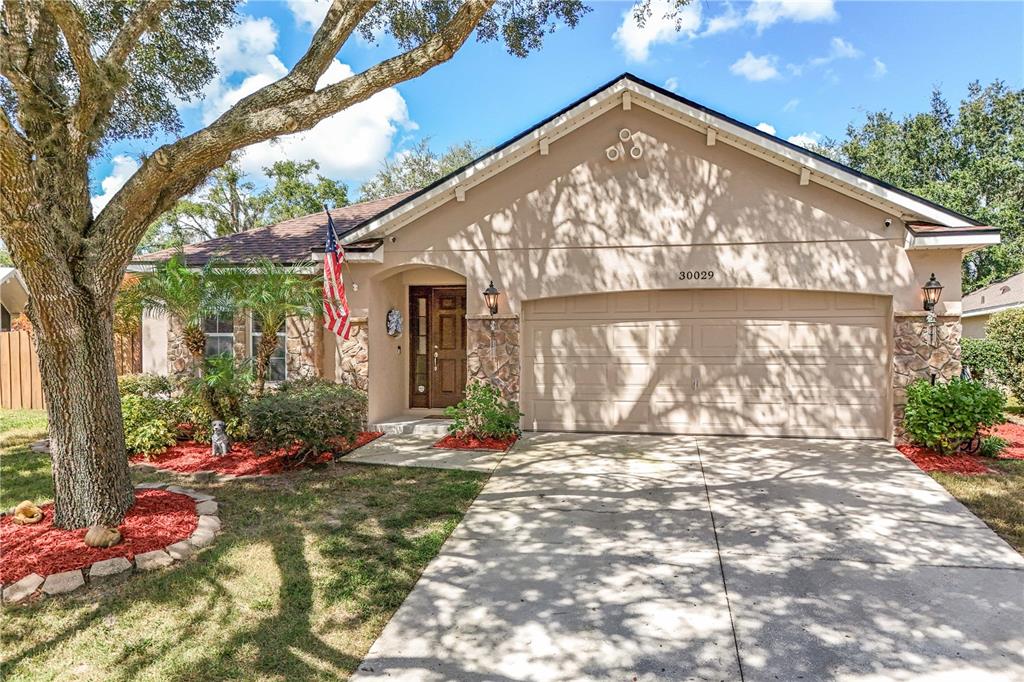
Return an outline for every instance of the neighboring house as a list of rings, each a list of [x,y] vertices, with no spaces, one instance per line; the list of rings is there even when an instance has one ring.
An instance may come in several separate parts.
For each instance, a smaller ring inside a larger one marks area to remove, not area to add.
[[[959,375],[960,265],[963,252],[998,242],[998,231],[626,74],[420,192],[333,210],[348,255],[345,276],[355,323],[351,340],[342,343],[311,321],[291,320],[282,346],[286,374],[315,374],[368,387],[371,421],[407,414],[431,415],[461,399],[467,379],[490,380],[521,404],[526,429],[889,438],[901,413],[905,386],[916,377]],[[285,263],[322,258],[325,216],[317,214],[185,248],[189,264],[199,265],[214,255],[234,263],[263,254]],[[183,371],[173,322],[145,321],[149,371]],[[249,353],[251,330],[243,314],[215,329],[237,353]],[[934,329],[927,324],[922,287],[933,273],[944,285]],[[386,319],[393,309],[405,320],[401,334],[389,336]],[[499,293],[496,314],[491,313],[482,294],[492,280]],[[141,258],[137,266],[169,257],[167,252]]]
[[[19,272],[14,267],[0,267],[0,331],[10,331],[13,319],[23,312],[28,302],[28,290]]]
[[[963,297],[962,306],[963,336],[970,338],[984,338],[986,334],[986,326],[992,314],[1015,308],[1024,308],[1024,271],[972,292]]]

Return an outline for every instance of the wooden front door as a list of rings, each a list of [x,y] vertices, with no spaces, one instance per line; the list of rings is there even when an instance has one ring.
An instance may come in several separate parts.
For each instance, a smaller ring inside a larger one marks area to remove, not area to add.
[[[465,287],[410,287],[410,330],[412,351],[410,355],[410,407],[441,408],[458,403],[463,398],[466,380],[466,336],[465,317],[466,295]]]

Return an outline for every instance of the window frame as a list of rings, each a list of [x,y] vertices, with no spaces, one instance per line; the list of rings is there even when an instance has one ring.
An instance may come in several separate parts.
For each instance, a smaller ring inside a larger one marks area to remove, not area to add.
[[[206,342],[204,349],[204,357],[209,358],[219,356],[235,357],[234,339],[235,327],[235,316],[233,311],[230,311],[205,317],[203,321],[203,331]],[[221,340],[226,339],[229,341],[228,350],[216,353],[210,353],[210,339],[216,339]],[[226,317],[230,320],[228,332],[221,329],[221,320]],[[217,331],[212,332],[207,329],[209,319],[214,319],[218,321],[214,325]]]

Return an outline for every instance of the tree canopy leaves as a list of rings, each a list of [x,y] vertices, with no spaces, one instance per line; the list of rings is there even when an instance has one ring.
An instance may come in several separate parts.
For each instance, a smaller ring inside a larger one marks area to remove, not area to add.
[[[360,187],[360,200],[378,199],[409,191],[418,190],[471,162],[484,152],[471,141],[467,141],[451,145],[443,152],[439,154],[430,149],[429,138],[424,138],[409,150],[400,153],[394,159],[385,161],[378,172]]]
[[[263,171],[268,184],[259,191],[255,182],[244,174],[236,161],[232,161],[214,171],[203,186],[189,197],[180,200],[152,226],[140,246],[140,251],[145,252],[197,242],[237,233],[320,211],[326,202],[336,207],[348,204],[346,184],[313,173],[320,168],[316,161],[278,161]]]
[[[984,87],[977,82],[969,84],[968,94],[955,111],[938,89],[934,90],[928,111],[898,119],[886,111],[870,112],[861,126],[850,124],[844,140],[826,142],[822,149],[831,156],[857,169],[987,224],[1002,228],[1001,244],[971,253],[964,259],[963,286],[965,293],[1024,270],[1024,90],[1015,90],[998,80]]]

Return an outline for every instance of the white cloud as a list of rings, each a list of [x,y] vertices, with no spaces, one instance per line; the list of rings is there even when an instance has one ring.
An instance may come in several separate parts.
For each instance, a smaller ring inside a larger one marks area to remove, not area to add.
[[[704,31],[701,35],[708,36],[729,31],[738,28],[744,22],[744,17],[739,13],[735,9],[731,4],[727,3],[727,9],[723,14],[710,18]]]
[[[799,106],[800,102],[800,98],[792,98],[786,102],[782,109],[783,112],[791,112],[795,110]]]
[[[809,148],[819,143],[822,138],[821,134],[812,131],[810,132],[804,132],[787,138],[788,142],[807,148]]]
[[[776,67],[777,57],[771,55],[755,56],[749,50],[745,55],[730,66],[730,71],[735,75],[741,76],[751,81],[764,81],[778,77],[779,73]]]
[[[111,173],[101,181],[102,194],[91,197],[92,210],[94,215],[98,215],[110,200],[124,185],[139,168],[139,163],[134,159],[125,155],[117,155],[113,157]]]
[[[885,76],[888,72],[888,68],[886,64],[882,61],[876,57],[873,60],[873,68],[871,74],[873,78],[881,78]]]
[[[651,0],[650,15],[642,26],[637,23],[632,6],[624,13],[622,22],[613,35],[614,42],[630,61],[643,62],[649,58],[651,47],[656,44],[677,42],[683,36],[693,37],[701,24],[701,4],[697,1],[678,9],[671,0]]]
[[[292,13],[296,22],[300,27],[314,30],[320,26],[330,5],[330,0],[286,0],[287,7]]]
[[[766,122],[762,122],[755,125],[756,129],[774,136],[776,133],[776,128],[772,125]]]
[[[809,64],[813,66],[820,66],[829,63],[838,59],[855,59],[862,56],[862,52],[841,37],[833,37],[830,42],[830,47],[827,55],[811,59]]]
[[[259,174],[262,168],[282,159],[317,159],[323,175],[353,182],[370,176],[387,156],[398,130],[414,130],[417,126],[410,118],[405,100],[396,88],[390,88],[321,122],[312,129],[258,144],[244,150],[240,157],[240,164],[244,171]],[[286,75],[288,70],[277,54],[279,33],[271,19],[246,16],[222,36],[216,56],[219,72],[217,78],[207,86],[201,104],[203,121],[209,123],[246,96]],[[325,9],[312,2],[290,2],[297,21],[319,23]],[[354,75],[350,67],[335,59],[316,86],[321,88]]]
[[[801,22],[831,21],[837,18],[833,0],[754,0],[746,13],[746,20],[756,25],[758,32],[782,20]]]
[[[312,158],[318,160],[323,175],[344,178],[351,181],[364,179],[376,171],[391,149],[394,137],[399,129],[412,130],[417,125],[410,119],[405,100],[395,88],[388,88],[366,100],[322,121],[312,129],[259,144],[246,149],[240,160],[241,167],[248,172],[255,173],[279,160],[288,159],[302,160]],[[318,89],[353,75],[351,67],[334,60],[318,84]]]
[[[679,87],[679,81],[677,77],[669,77],[665,82],[664,87],[669,90],[673,92],[677,92]]]

